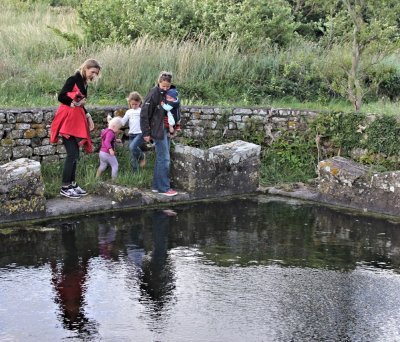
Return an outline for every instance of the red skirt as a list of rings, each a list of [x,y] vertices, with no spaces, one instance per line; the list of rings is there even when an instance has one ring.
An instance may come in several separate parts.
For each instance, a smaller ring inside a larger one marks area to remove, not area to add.
[[[89,153],[93,152],[93,147],[90,135],[87,118],[86,117],[85,110],[81,107],[70,107],[66,105],[62,104],[58,107],[50,128],[50,143],[58,143],[58,137],[61,136],[67,138],[72,136],[78,138],[79,142],[79,145],[83,146],[85,152]]]

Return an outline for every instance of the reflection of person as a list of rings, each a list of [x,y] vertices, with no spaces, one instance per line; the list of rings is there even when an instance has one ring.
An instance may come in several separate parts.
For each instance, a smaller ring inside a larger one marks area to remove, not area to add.
[[[175,88],[172,84],[172,73],[163,71],[159,76],[157,85],[151,89],[145,98],[140,114],[141,124],[141,128],[143,135],[143,139],[147,142],[153,139],[155,146],[155,151],[156,157],[153,178],[152,191],[167,196],[174,196],[178,193],[170,187],[170,180],[169,176],[170,164],[170,139],[168,130],[169,128],[168,122],[165,122],[166,112],[161,103],[165,100],[165,93],[171,88]]]
[[[94,130],[94,124],[90,115],[85,108],[87,93],[87,86],[88,82],[92,81],[99,75],[101,68],[100,64],[95,59],[88,59],[83,63],[75,74],[67,79],[59,94],[58,99],[61,103],[58,108],[50,128],[50,143],[58,143],[58,137],[61,136],[67,155],[65,160],[62,178],[62,186],[59,193],[63,196],[76,199],[87,194],[76,182],[75,178],[80,146],[83,146],[86,152],[92,152],[92,143],[89,131]]]
[[[133,172],[138,172],[138,166],[144,167],[146,162],[145,155],[139,146],[144,142],[142,132],[140,126],[140,114],[142,103],[142,98],[138,92],[131,92],[127,99],[129,108],[122,119],[122,124],[125,125],[128,121],[129,127],[129,149],[131,153],[131,164]]]
[[[166,93],[165,100],[161,103],[163,108],[167,111],[167,120],[169,127],[169,132],[171,136],[176,132],[181,131],[180,120],[181,120],[180,113],[180,102],[176,88],[170,88]]]
[[[62,264],[57,263],[54,259],[51,263],[52,273],[52,281],[57,294],[56,301],[59,305],[62,311],[63,324],[66,329],[76,331],[81,334],[93,335],[95,329],[94,324],[85,315],[82,307],[84,302],[84,291],[87,274],[88,258],[80,258],[76,246],[75,227],[67,227],[62,229],[62,242],[66,253]]]
[[[115,226],[103,224],[99,224],[98,238],[99,250],[99,254],[103,257],[107,259],[111,259],[111,253],[116,236],[116,231]]]
[[[170,227],[170,223],[171,217],[176,216],[175,212],[171,210],[167,210],[163,211],[154,211],[152,217],[152,250],[150,254],[143,258],[141,281],[141,286],[142,294],[149,298],[155,306],[156,311],[161,310],[164,306],[171,298],[174,287],[174,276],[172,266],[168,257],[168,235]]]
[[[106,169],[109,164],[111,167],[111,177],[114,181],[116,179],[118,172],[118,161],[116,157],[116,149],[117,135],[122,125],[121,118],[115,117],[110,120],[108,124],[108,128],[102,130],[101,135],[101,147],[99,153],[100,164],[96,173],[96,177],[100,177]]]

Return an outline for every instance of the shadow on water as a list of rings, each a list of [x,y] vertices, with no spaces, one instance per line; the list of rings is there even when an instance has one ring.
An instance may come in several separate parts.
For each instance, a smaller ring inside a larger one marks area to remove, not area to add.
[[[41,335],[40,327],[29,327],[25,333],[18,330],[19,313],[12,308],[17,304],[11,294],[13,288],[30,293],[35,290],[28,280],[42,278],[43,298],[37,298],[38,306],[45,307],[49,322],[41,322],[48,330],[49,339],[78,337],[85,340],[118,339],[123,340],[132,334],[145,340],[172,340],[171,326],[192,325],[184,319],[207,320],[208,313],[196,298],[208,298],[210,291],[196,288],[198,284],[216,291],[208,282],[209,277],[224,279],[219,285],[226,288],[226,296],[236,296],[236,290],[230,290],[237,281],[236,276],[254,278],[249,288],[254,289],[256,296],[245,300],[249,310],[273,292],[275,297],[279,297],[277,287],[267,283],[275,281],[283,288],[314,288],[321,272],[334,272],[333,284],[340,289],[340,295],[335,294],[338,307],[333,320],[315,322],[313,314],[290,318],[297,329],[292,331],[282,323],[268,330],[264,321],[255,329],[265,333],[265,340],[301,340],[305,338],[323,338],[334,331],[336,340],[358,336],[354,313],[345,303],[352,302],[353,285],[347,276],[359,270],[400,273],[400,224],[377,218],[353,215],[328,208],[294,201],[287,202],[263,196],[255,197],[214,202],[194,203],[177,206],[170,210],[127,211],[80,218],[75,220],[52,220],[39,227],[33,226],[0,229],[0,300],[7,311],[0,311],[0,339],[28,340]],[[270,312],[272,322],[283,306],[299,312],[319,312],[308,302],[299,301],[297,291],[287,290],[284,301],[264,303],[263,312]],[[219,332],[217,322],[204,323],[204,332],[199,322],[198,334],[207,339],[224,340],[230,334]],[[230,341],[256,336],[256,332],[247,331],[244,335],[231,335]],[[239,301],[236,297],[215,307],[218,312],[225,304],[229,317],[231,301]],[[250,324],[245,318],[234,323],[244,329]],[[188,328],[178,341],[195,336]],[[35,317],[26,313],[25,319],[35,322]],[[59,326],[52,321],[55,309]],[[255,279],[264,279],[260,285],[254,284]],[[322,297],[331,295],[320,290]],[[285,322],[285,314],[280,314],[281,320]],[[299,276],[304,284],[297,283]],[[332,327],[332,321],[336,324],[339,328]],[[308,278],[309,272],[314,272],[312,277]],[[397,336],[397,330],[389,336]],[[240,281],[244,287],[247,280]],[[28,281],[19,281],[19,276]],[[187,276],[189,281],[182,285]],[[198,311],[191,310],[197,305]],[[47,300],[50,292],[51,301]]]

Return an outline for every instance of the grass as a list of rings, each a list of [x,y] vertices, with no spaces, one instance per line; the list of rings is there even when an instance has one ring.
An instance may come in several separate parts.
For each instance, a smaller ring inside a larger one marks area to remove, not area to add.
[[[119,185],[140,188],[150,188],[152,179],[154,162],[154,155],[153,151],[146,152],[146,158],[147,162],[145,167],[141,169],[136,173],[132,172],[130,164],[130,155],[129,150],[125,147],[117,147],[117,156],[119,164],[119,170],[117,178],[113,183]],[[99,163],[98,153],[82,155],[78,163],[77,173],[76,177],[78,182],[81,187],[90,192],[94,192],[101,182],[111,182],[111,176],[109,167],[98,180],[95,176]],[[45,186],[45,198],[53,198],[59,195],[64,161],[56,163],[42,163],[42,175]]]
[[[274,47],[265,47],[245,55],[230,41],[220,43],[204,38],[195,42],[189,41],[184,42],[171,40],[156,41],[144,36],[128,45],[114,43],[105,45],[86,41],[76,11],[68,6],[52,7],[45,1],[2,0],[0,7],[3,15],[0,24],[0,101],[2,107],[36,107],[57,105],[57,94],[66,78],[74,72],[84,60],[90,57],[98,59],[103,67],[102,76],[97,84],[91,85],[88,105],[126,105],[126,95],[135,89],[144,96],[154,84],[159,72],[164,69],[173,71],[175,83],[180,90],[184,105],[253,106],[292,108],[319,110],[323,109],[352,111],[345,99],[319,100],[315,92],[320,91],[318,83],[321,79],[317,72],[320,68],[322,50],[315,44],[304,42],[280,50]],[[363,105],[363,112],[397,113],[398,103],[380,101]],[[389,61],[395,67],[400,67],[396,57]]]

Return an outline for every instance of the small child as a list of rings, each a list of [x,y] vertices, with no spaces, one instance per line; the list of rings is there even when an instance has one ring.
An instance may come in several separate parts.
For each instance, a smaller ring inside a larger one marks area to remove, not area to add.
[[[111,176],[114,181],[117,177],[118,169],[118,163],[117,159],[115,155],[115,145],[117,140],[116,136],[122,126],[122,121],[120,117],[115,117],[110,120],[108,124],[108,128],[102,130],[101,134],[101,138],[102,142],[99,154],[100,164],[95,177],[100,177],[103,171],[105,171],[108,165],[112,166],[111,167]]]
[[[131,92],[127,99],[129,109],[126,112],[121,121],[123,126],[129,121],[129,149],[131,153],[131,164],[133,172],[138,172],[138,166],[144,167],[146,163],[145,156],[144,152],[142,151],[140,147],[144,141],[142,132],[140,126],[140,116],[142,101],[141,95],[137,92]]]
[[[181,131],[180,122],[181,118],[180,117],[180,101],[178,97],[178,92],[176,88],[170,88],[166,93],[165,102],[161,103],[162,107],[167,111],[167,118],[169,127],[169,131],[172,136],[175,131]]]

